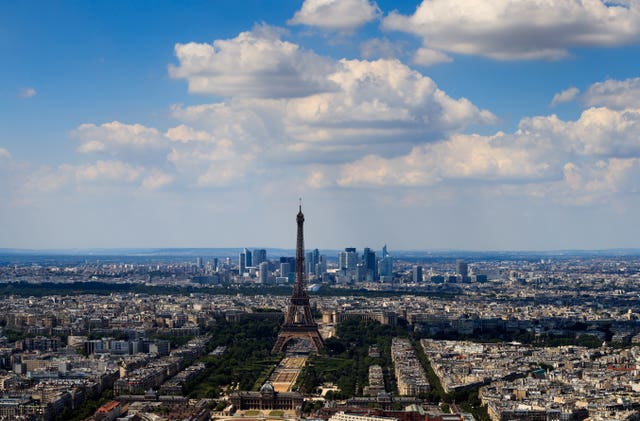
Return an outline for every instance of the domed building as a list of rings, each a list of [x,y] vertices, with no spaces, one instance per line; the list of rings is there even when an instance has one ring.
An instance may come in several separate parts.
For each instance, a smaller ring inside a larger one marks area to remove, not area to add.
[[[237,410],[299,410],[303,403],[303,395],[298,392],[276,392],[271,382],[267,381],[261,387],[259,391],[237,391],[230,394],[230,401]]]

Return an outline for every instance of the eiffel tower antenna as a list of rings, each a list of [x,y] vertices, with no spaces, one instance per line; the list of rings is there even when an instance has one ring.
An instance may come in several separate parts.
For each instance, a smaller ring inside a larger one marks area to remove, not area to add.
[[[302,198],[299,198],[299,211],[296,217],[297,225],[296,260],[296,279],[288,310],[282,327],[272,351],[273,353],[284,352],[289,342],[294,339],[307,341],[310,347],[315,351],[319,351],[323,346],[323,342],[312,314],[309,303],[309,297],[306,291],[305,285],[304,256],[304,235],[303,231],[304,219],[304,215],[301,208]]]

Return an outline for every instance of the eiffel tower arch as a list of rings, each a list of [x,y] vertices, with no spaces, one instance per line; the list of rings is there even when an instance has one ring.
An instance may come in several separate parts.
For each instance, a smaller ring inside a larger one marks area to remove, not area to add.
[[[304,217],[300,205],[297,217],[296,270],[296,281],[294,285],[293,291],[283,325],[271,353],[283,352],[293,343],[306,344],[309,349],[316,352],[320,350],[323,346],[323,341],[318,330],[318,327],[313,318],[309,303],[309,297],[305,288],[304,255],[304,246],[303,231]]]

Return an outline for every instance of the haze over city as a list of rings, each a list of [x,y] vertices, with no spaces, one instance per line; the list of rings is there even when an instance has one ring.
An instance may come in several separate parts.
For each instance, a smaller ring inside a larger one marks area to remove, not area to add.
[[[298,197],[302,196],[306,220],[306,243],[311,247],[338,249],[348,246],[380,248],[385,242],[392,249],[522,250],[638,248],[640,157],[640,3],[635,0],[616,2],[466,0],[384,1],[355,0],[257,1],[204,2],[3,2],[0,6],[0,174],[0,248],[179,247],[293,247]]]

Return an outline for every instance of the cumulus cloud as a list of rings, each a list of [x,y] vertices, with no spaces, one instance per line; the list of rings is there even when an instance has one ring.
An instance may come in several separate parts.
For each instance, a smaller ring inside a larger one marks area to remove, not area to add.
[[[335,60],[304,51],[297,45],[281,39],[282,33],[263,26],[229,40],[217,40],[210,44],[177,45],[176,51],[181,67],[169,67],[171,76],[188,78],[192,90],[228,96],[224,102],[186,106],[174,105],[171,113],[176,119],[189,124],[189,128],[177,126],[164,134],[175,142],[189,143],[193,141],[210,142],[211,146],[198,148],[198,154],[207,149],[213,153],[217,139],[232,139],[234,152],[239,156],[261,156],[260,162],[308,162],[345,161],[360,158],[367,153],[394,154],[409,150],[417,142],[439,138],[474,124],[489,124],[497,121],[493,113],[478,108],[465,98],[453,98],[437,87],[434,81],[395,59],[361,60]]]
[[[117,121],[109,122],[101,125],[89,124],[82,124],[70,133],[71,137],[79,140],[78,152],[86,154],[90,153],[109,152],[114,154],[126,150],[146,150],[163,147],[167,140],[162,135],[156,128],[151,128],[138,124],[127,124]]]
[[[24,99],[28,99],[33,97],[36,96],[37,92],[34,87],[27,87],[20,90],[20,97]]]
[[[43,191],[45,192],[57,190],[65,186],[73,186],[93,184],[130,184],[138,180],[144,171],[144,167],[134,166],[125,162],[116,160],[100,160],[92,163],[78,165],[62,164],[55,168],[42,167],[37,170],[26,183],[26,187],[30,190]]]
[[[339,64],[339,69],[328,77],[340,88],[335,92],[291,100],[287,108],[287,126],[296,140],[307,147],[322,146],[339,143],[346,146],[357,144],[371,148],[387,143],[392,143],[397,146],[403,142],[413,143],[418,137],[422,140],[439,136],[450,131],[457,130],[474,123],[485,124],[495,122],[495,117],[488,111],[479,109],[465,98],[454,99],[438,88],[434,81],[396,60],[382,60],[371,61],[342,59]],[[300,133],[313,133],[313,138],[301,137]]]
[[[173,182],[173,178],[171,175],[158,170],[152,170],[142,181],[141,187],[145,190],[156,190],[168,185]]]
[[[583,95],[582,99],[585,104],[589,106],[602,106],[617,110],[621,110],[627,108],[640,108],[640,78],[631,78],[622,81],[609,79],[603,82],[599,82],[591,85]]]
[[[174,117],[210,134],[214,139],[230,139],[237,153],[261,157],[261,162],[289,162],[302,160],[307,162],[344,161],[360,158],[368,153],[394,154],[409,150],[415,143],[440,137],[473,124],[486,124],[494,122],[495,118],[489,111],[479,109],[465,98],[452,98],[438,88],[434,81],[396,60],[341,60],[333,64],[334,71],[324,76],[334,86],[334,90],[296,98],[265,99],[261,98],[235,98],[228,102],[187,106],[175,105],[171,111]]]
[[[187,79],[190,93],[238,97],[252,97],[277,98],[303,96],[332,89],[325,76],[331,71],[331,61],[290,42],[281,40],[279,32],[260,26],[252,31],[240,33],[236,38],[224,40],[215,40],[212,44],[198,43],[176,44],[174,51],[180,65],[169,65],[169,73],[172,78]]]
[[[416,51],[413,57],[413,62],[418,65],[429,66],[441,63],[447,63],[453,61],[453,59],[447,55],[440,51],[434,50],[427,48],[421,48]]]
[[[601,157],[623,157],[640,156],[640,143],[637,136],[640,132],[640,109],[616,110],[601,107],[586,109],[577,121],[562,121],[555,116],[523,118],[519,126],[519,133],[523,135],[533,135],[543,138],[554,139],[558,146],[560,151],[566,151],[577,155]]]
[[[410,153],[403,156],[386,159],[375,156],[368,156],[355,162],[343,166],[336,181],[337,185],[344,187],[383,186],[426,186],[447,180],[469,179],[491,181],[514,182],[538,180],[554,176],[549,173],[550,165],[540,159],[543,151],[527,148],[528,139],[517,136],[509,136],[499,133],[493,136],[465,135],[455,135],[445,141],[414,147]]]
[[[549,193],[555,196],[562,203],[574,205],[585,205],[597,202],[609,203],[609,198],[616,194],[637,194],[640,190],[640,158],[611,158],[588,163],[578,163],[568,162],[563,169],[564,178],[562,184],[549,186]]]
[[[322,29],[335,30],[352,30],[379,18],[381,14],[381,12],[376,3],[368,0],[305,0],[302,6],[287,23],[291,25],[304,25],[318,27]]]
[[[194,141],[205,142],[213,140],[212,135],[204,131],[199,131],[182,124],[178,126],[170,129],[165,133],[166,137],[175,142],[187,143]]]
[[[386,38],[373,38],[363,42],[360,46],[360,53],[363,58],[368,59],[379,59],[377,58],[391,59],[400,57],[403,53],[403,43],[391,41]]]
[[[129,183],[137,180],[141,174],[142,169],[134,167],[124,162],[118,161],[97,161],[96,163],[83,165],[74,167],[68,166],[72,170],[76,180],[81,183],[86,182],[96,182],[111,181]]]
[[[9,159],[11,158],[11,154],[5,149],[1,147],[0,148],[0,159]]]
[[[523,118],[515,132],[489,135],[459,134],[470,125],[493,123],[496,119],[490,111],[480,109],[465,98],[452,98],[439,88],[433,80],[395,59],[361,60],[337,60],[315,56],[326,66],[316,71],[313,81],[302,81],[296,73],[292,81],[300,84],[299,95],[282,95],[277,86],[266,96],[264,90],[227,83],[224,88],[230,97],[223,102],[172,107],[171,114],[180,123],[164,131],[140,125],[114,122],[101,125],[87,124],[80,126],[71,134],[80,140],[79,152],[108,153],[158,151],[159,161],[143,166],[125,163],[125,159],[88,167],[71,166],[50,171],[49,182],[55,183],[56,177],[82,184],[105,182],[129,184],[147,190],[158,189],[174,183],[206,188],[217,188],[235,185],[256,177],[272,182],[290,177],[294,168],[308,168],[307,185],[314,188],[386,187],[391,186],[416,187],[466,182],[506,186],[523,185],[522,194],[556,191],[559,198],[569,191],[576,200],[601,189],[596,181],[606,178],[620,188],[629,189],[640,150],[637,135],[640,131],[640,109],[599,106],[587,109],[574,121],[564,121],[554,115]],[[254,31],[226,41],[229,45],[212,44],[213,53],[202,67],[204,75],[214,68],[215,78],[231,77],[231,68],[245,68],[244,77],[256,84],[267,83],[260,70],[247,70],[254,57],[228,53],[243,43],[261,43],[294,55],[281,54],[276,60],[292,60],[301,50],[268,31]],[[600,92],[599,102],[614,104],[613,96],[625,89],[608,80],[602,85],[593,85],[583,97],[585,101]],[[574,99],[580,94],[577,88],[571,88],[554,96],[553,104]],[[196,63],[181,62],[182,68],[196,69]],[[635,82],[623,81],[627,90]],[[309,83],[315,89],[301,89]],[[216,61],[224,57],[224,67]]]
[[[579,94],[580,90],[575,87],[571,87],[554,95],[551,101],[550,105],[553,107],[559,104],[573,101]]]
[[[640,133],[640,109],[615,110],[601,107],[586,109],[577,120],[565,121],[554,115],[523,118],[513,133],[497,133],[491,136],[454,134],[442,140],[414,146],[409,153],[391,157],[372,154],[345,164],[314,167],[309,170],[307,184],[313,188],[339,187],[343,188],[432,187],[440,184],[460,186],[460,181],[474,182],[479,186],[488,185],[501,186],[494,193],[547,198],[564,204],[581,205],[604,201],[617,194],[637,193],[640,189],[640,144],[637,140]]]
[[[224,187],[244,180],[247,168],[253,159],[250,157],[246,157],[235,161],[223,161],[210,165],[205,172],[198,176],[197,181],[197,185],[201,187]]]
[[[383,28],[411,33],[421,37],[426,48],[460,54],[478,55],[504,60],[558,59],[568,56],[571,47],[603,47],[625,45],[640,40],[640,3],[636,0],[613,2],[602,0],[579,1],[575,0],[523,0],[515,2],[510,0],[424,0],[412,16],[403,15],[394,11],[383,20]]]

